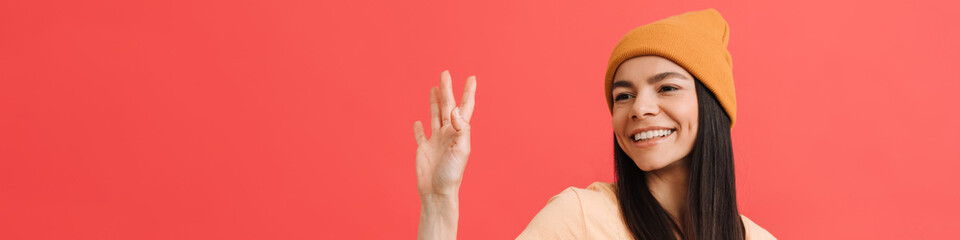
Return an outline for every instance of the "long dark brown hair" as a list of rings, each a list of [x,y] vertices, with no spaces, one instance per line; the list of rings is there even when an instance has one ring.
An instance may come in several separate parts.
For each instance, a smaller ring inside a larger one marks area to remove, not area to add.
[[[614,155],[617,192],[617,196],[625,224],[636,239],[676,239],[675,230],[683,240],[745,239],[745,231],[738,212],[735,189],[734,163],[730,131],[730,119],[713,94],[699,80],[695,80],[696,92],[698,99],[698,122],[697,136],[689,156],[689,176],[686,200],[686,209],[679,218],[683,223],[683,227],[672,219],[650,192],[645,179],[645,174],[621,148],[614,137]]]

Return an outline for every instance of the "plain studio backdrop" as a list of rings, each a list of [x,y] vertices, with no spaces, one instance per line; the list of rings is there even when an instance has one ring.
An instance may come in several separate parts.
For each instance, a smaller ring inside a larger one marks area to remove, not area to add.
[[[960,125],[960,78],[957,74],[960,10],[954,1],[546,1],[413,2],[409,1],[152,1],[18,1],[0,0],[0,239],[412,239],[416,234],[419,212],[414,163],[413,121],[429,122],[428,94],[443,70],[451,70],[458,102],[465,77],[476,74],[478,83],[472,152],[461,191],[459,236],[464,239],[506,239],[515,237],[552,196],[568,187],[613,180],[612,129],[601,85],[609,53],[621,36],[634,27],[687,11],[715,8],[728,20],[739,111],[733,134],[740,211],[782,239],[923,239],[956,237],[960,197]]]

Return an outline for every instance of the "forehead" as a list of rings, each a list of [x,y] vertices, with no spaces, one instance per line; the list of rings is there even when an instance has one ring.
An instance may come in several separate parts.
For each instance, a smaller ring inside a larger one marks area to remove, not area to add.
[[[626,80],[627,81],[641,81],[646,79],[651,76],[665,72],[676,72],[683,75],[689,79],[693,79],[691,75],[682,67],[670,60],[659,56],[641,56],[639,57],[631,58],[621,64],[618,68],[614,77],[614,81]]]

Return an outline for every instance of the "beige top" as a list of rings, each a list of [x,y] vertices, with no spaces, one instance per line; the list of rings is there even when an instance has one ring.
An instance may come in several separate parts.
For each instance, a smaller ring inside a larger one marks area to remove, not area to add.
[[[595,182],[585,189],[570,187],[549,199],[546,205],[531,221],[517,239],[631,239],[632,237],[623,220],[616,197],[614,187],[611,183]],[[746,231],[746,239],[777,239],[768,232],[741,214]]]

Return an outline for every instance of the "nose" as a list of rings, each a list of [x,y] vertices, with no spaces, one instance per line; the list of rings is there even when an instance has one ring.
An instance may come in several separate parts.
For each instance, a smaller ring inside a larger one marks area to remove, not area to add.
[[[653,94],[647,94],[638,94],[632,108],[631,115],[631,120],[641,120],[650,117],[658,115],[660,111],[657,97]]]

